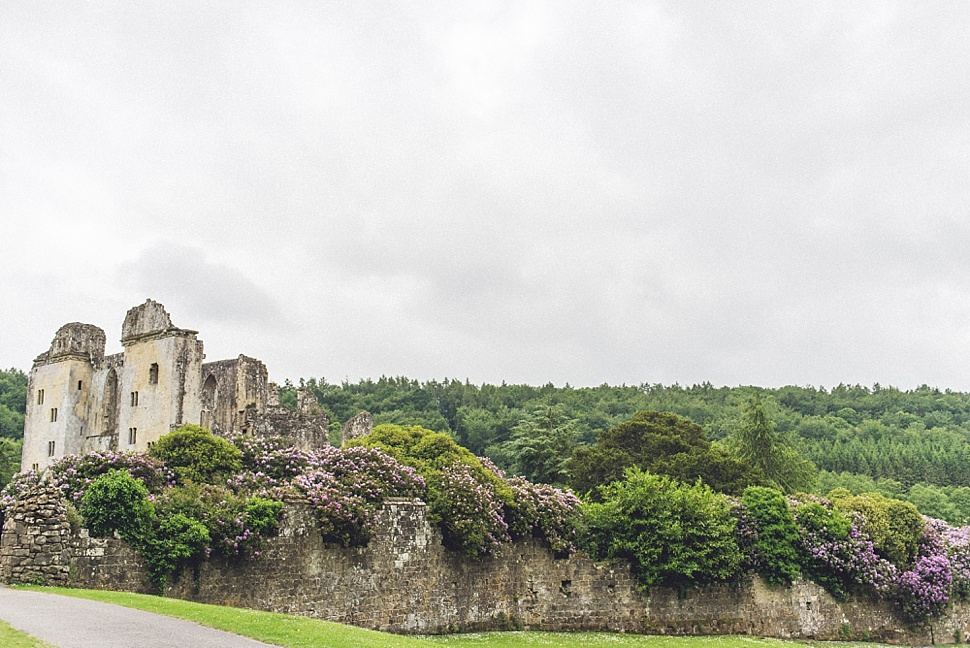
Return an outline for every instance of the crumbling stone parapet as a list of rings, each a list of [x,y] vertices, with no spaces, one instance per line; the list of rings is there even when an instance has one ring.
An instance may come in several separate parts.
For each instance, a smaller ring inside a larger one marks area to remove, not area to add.
[[[7,514],[4,522],[0,544],[0,581],[9,584],[20,584],[67,585],[69,578],[69,538],[71,531],[66,514],[66,504],[59,489],[51,483],[42,483],[21,498]]]
[[[346,422],[342,431],[342,445],[344,445],[347,441],[365,436],[371,432],[373,428],[373,416],[368,412],[365,411],[358,414]]]

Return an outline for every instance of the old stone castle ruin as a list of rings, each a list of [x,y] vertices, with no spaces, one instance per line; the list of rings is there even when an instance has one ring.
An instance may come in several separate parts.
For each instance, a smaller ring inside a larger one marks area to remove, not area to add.
[[[296,411],[280,406],[278,386],[268,381],[268,372],[262,361],[242,355],[234,359],[206,362],[202,343],[196,331],[175,327],[163,304],[150,300],[129,310],[122,325],[122,353],[105,356],[106,333],[94,324],[68,323],[57,331],[49,349],[36,358],[29,375],[22,464],[22,470],[41,470],[68,454],[120,450],[143,451],[169,431],[185,424],[197,424],[223,436],[231,432],[283,436],[304,450],[328,444],[328,420],[311,392],[300,389]]]

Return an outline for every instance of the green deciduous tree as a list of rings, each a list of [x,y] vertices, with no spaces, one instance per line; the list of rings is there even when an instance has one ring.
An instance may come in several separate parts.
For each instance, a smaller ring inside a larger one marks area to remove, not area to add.
[[[602,434],[596,446],[580,447],[566,465],[570,478],[570,485],[575,491],[598,497],[596,487],[621,479],[626,468],[633,466],[658,474],[665,474],[684,481],[693,481],[699,478],[716,490],[739,495],[745,487],[763,482],[760,474],[717,446],[710,443],[701,427],[693,422],[668,412],[640,411],[631,419]]]
[[[20,470],[22,446],[22,441],[19,439],[12,439],[0,437],[0,490],[10,481],[11,477]]]

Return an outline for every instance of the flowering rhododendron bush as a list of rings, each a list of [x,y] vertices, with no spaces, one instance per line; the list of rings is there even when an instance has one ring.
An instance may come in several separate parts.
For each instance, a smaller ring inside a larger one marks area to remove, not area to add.
[[[367,543],[376,529],[376,515],[381,502],[390,497],[422,497],[425,492],[424,480],[414,469],[375,449],[355,447],[344,450],[332,447],[325,447],[308,455],[305,472],[296,476],[292,482],[295,489],[304,495],[317,512],[321,531],[325,539],[347,546],[359,546]]]
[[[430,519],[442,527],[445,545],[472,556],[486,554],[515,537],[532,536],[545,539],[554,551],[567,553],[575,550],[575,523],[580,514],[579,502],[572,493],[548,486],[533,485],[523,478],[509,479],[487,459],[476,457],[447,435],[415,426],[379,425],[369,434],[352,442],[357,445],[381,450],[414,469],[424,478]]]
[[[164,488],[174,486],[176,479],[175,473],[169,469],[159,460],[142,453],[124,452],[94,452],[83,455],[69,455],[55,462],[50,468],[50,479],[64,494],[68,501],[76,505],[89,485],[97,478],[113,470],[125,470],[142,483],[150,493],[158,493]],[[0,495],[0,507],[6,508],[12,505],[18,497],[40,482],[40,474],[35,471],[18,472]]]

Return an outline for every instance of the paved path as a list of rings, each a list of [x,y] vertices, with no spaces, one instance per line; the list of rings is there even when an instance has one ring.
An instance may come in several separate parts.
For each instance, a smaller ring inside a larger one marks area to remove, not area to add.
[[[269,648],[267,644],[182,620],[105,603],[38,592],[8,589],[0,585],[0,618],[18,629],[62,648]]]

